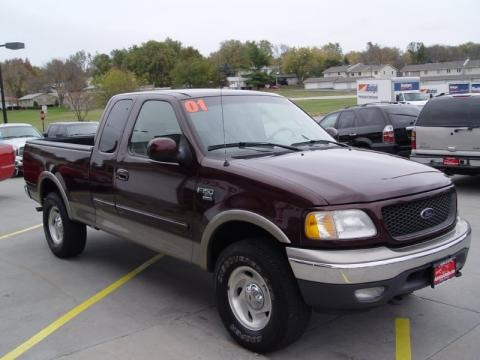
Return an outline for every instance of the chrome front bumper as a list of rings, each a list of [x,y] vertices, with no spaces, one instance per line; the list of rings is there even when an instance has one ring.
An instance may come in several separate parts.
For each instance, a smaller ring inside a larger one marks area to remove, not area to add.
[[[379,247],[367,249],[345,250],[317,250],[286,247],[288,259],[294,274],[297,279],[326,284],[360,284],[381,281],[391,279],[406,271],[439,261],[470,247],[471,235],[471,230],[469,225],[465,220],[458,218],[456,226],[452,231],[429,241],[401,248],[395,248]]]

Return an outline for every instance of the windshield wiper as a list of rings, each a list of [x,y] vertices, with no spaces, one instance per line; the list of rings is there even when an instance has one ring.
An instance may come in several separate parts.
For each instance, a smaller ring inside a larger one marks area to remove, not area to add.
[[[294,151],[300,151],[302,150],[292,145],[287,145],[268,142],[236,142],[234,143],[230,143],[214,145],[208,146],[208,151],[210,151],[225,148],[232,148],[236,147],[240,148],[255,147],[278,147],[283,148]]]
[[[332,144],[337,145],[343,147],[350,148],[350,146],[345,144],[329,140],[325,140],[323,139],[321,140],[311,140],[295,143],[291,144],[291,146],[313,145],[318,144]]]

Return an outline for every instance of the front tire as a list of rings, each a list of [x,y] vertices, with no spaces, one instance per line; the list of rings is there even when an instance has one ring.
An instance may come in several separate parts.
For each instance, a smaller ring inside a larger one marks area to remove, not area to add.
[[[73,221],[69,217],[63,201],[57,193],[49,193],[46,197],[43,204],[43,226],[48,246],[54,255],[60,258],[68,258],[76,256],[83,252],[86,244],[86,228],[85,224]]]
[[[257,353],[265,353],[285,347],[296,340],[304,333],[310,318],[311,310],[304,302],[282,248],[272,245],[263,239],[253,239],[238,242],[231,245],[222,252],[216,265],[215,276],[215,286],[218,311],[225,326],[233,338],[242,346]]]

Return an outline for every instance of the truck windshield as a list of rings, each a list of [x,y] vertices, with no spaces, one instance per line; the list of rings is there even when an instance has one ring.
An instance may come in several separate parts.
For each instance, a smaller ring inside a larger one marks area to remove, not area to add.
[[[12,138],[35,137],[41,137],[40,133],[32,127],[30,126],[10,126],[8,127],[4,127],[0,128],[0,140],[12,139]]]
[[[405,101],[425,101],[429,99],[429,95],[422,93],[404,93],[404,97]]]
[[[314,120],[285,98],[269,96],[253,95],[232,96],[195,98],[183,101],[184,110],[199,142],[205,153],[223,154],[224,147],[218,147],[219,144],[246,143],[272,143],[284,146],[272,147],[268,149],[251,147],[228,148],[227,152],[232,155],[255,151],[260,152],[266,152],[289,151],[287,147],[297,143],[303,143],[309,140],[333,140]],[[222,103],[225,133],[225,139],[223,133],[222,114]]]

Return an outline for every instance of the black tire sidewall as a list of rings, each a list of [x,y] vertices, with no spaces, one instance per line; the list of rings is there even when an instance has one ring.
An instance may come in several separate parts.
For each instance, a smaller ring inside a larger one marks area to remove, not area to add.
[[[232,336],[243,346],[251,350],[259,352],[269,351],[273,347],[282,340],[281,332],[281,328],[286,324],[288,316],[288,309],[281,284],[282,279],[278,279],[275,275],[270,272],[268,264],[263,264],[262,260],[257,258],[254,253],[246,254],[238,251],[234,251],[221,259],[215,273],[215,281],[217,305],[220,315],[225,326]],[[264,280],[269,290],[272,303],[272,310],[269,323],[262,330],[256,331],[251,330],[242,325],[236,318],[230,306],[228,298],[228,281],[231,274],[234,270],[241,266],[246,266],[250,267],[260,274]]]
[[[43,203],[43,226],[48,246],[54,255],[60,258],[68,258],[79,255],[84,250],[86,242],[86,228],[85,224],[73,221],[69,218],[66,208],[60,196],[56,193],[49,193],[46,197]],[[63,225],[63,237],[61,242],[57,244],[54,242],[51,236],[48,224],[48,220],[50,212],[53,207],[57,207],[61,217]]]
[[[57,207],[59,211],[60,215],[62,219],[62,223],[65,224],[68,217],[67,213],[62,201],[59,198],[57,194],[52,193],[47,195],[44,202],[43,209],[43,222],[44,230],[47,242],[50,248],[54,253],[61,252],[65,243],[65,230],[63,236],[61,243],[57,244],[52,239],[49,228],[48,223],[50,212],[53,207]]]

